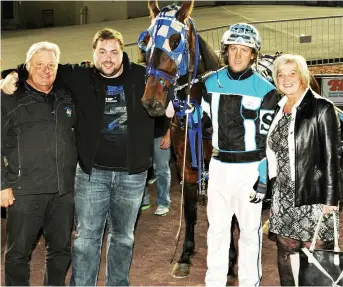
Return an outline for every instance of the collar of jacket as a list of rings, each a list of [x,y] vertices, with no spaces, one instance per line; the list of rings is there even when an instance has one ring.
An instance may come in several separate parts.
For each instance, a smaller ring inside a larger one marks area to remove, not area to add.
[[[227,71],[229,78],[233,79],[234,80],[243,80],[249,78],[253,73],[253,71],[251,67],[250,67],[243,71],[239,72],[234,72],[228,65],[227,67]]]
[[[299,110],[303,109],[310,101],[312,97],[313,99],[313,91],[309,88],[307,88],[304,93],[300,98],[295,104],[292,109],[292,110],[295,109]],[[280,109],[283,109],[288,100],[287,96],[284,95],[280,101],[278,103],[278,108],[276,112]]]
[[[55,95],[57,91],[57,88],[54,82],[52,89],[47,93],[40,91],[37,90],[25,81],[26,82],[21,82],[19,85],[20,88],[26,92],[31,92],[29,93],[33,96],[43,96],[43,97],[51,95]]]
[[[314,92],[309,88],[308,87],[304,94],[301,101],[300,102],[297,106],[297,108],[299,111],[303,109],[311,102],[314,97]]]

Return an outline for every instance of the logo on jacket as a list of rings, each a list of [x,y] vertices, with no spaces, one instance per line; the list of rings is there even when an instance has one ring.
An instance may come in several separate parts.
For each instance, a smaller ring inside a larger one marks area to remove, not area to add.
[[[66,115],[70,118],[72,115],[72,108],[70,106],[66,106],[64,109],[66,113]]]

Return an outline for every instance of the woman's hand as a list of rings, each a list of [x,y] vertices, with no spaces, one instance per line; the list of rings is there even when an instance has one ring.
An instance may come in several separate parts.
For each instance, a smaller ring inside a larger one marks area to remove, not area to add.
[[[333,213],[333,212],[338,210],[338,206],[335,206],[323,205],[323,207],[322,211],[325,216],[326,216]]]

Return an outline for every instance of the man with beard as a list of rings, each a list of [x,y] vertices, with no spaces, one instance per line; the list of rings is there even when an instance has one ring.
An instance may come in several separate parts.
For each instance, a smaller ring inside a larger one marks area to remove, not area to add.
[[[145,87],[145,68],[139,65],[129,61],[127,54],[123,51],[124,45],[122,34],[112,29],[105,28],[96,33],[93,40],[93,55],[94,67],[88,64],[80,65],[60,65],[58,69],[58,75],[71,91],[76,101],[77,122],[76,127],[76,142],[78,150],[79,164],[76,171],[75,194],[76,235],[73,247],[72,260],[72,272],[71,285],[81,286],[96,285],[99,271],[102,241],[106,223],[108,224],[106,286],[129,286],[129,275],[134,239],[134,228],[144,192],[147,170],[151,164],[153,148],[153,119],[149,117],[141,103]],[[19,69],[19,79],[23,77]]]

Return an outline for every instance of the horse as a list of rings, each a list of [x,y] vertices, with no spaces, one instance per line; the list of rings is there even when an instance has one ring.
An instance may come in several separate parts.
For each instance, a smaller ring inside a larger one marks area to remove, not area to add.
[[[184,1],[180,6],[172,5],[159,9],[157,2],[150,0],[148,5],[152,21],[151,26],[141,34],[138,40],[138,45],[143,52],[141,61],[146,61],[147,69],[146,88],[142,100],[143,105],[151,116],[159,116],[165,114],[167,104],[168,92],[172,86],[185,86],[177,92],[178,103],[173,102],[178,106],[180,117],[173,117],[171,125],[171,140],[175,155],[178,172],[182,175],[183,195],[184,204],[183,209],[185,224],[185,233],[182,253],[173,269],[172,276],[179,278],[186,277],[190,273],[191,258],[195,251],[194,231],[197,219],[197,212],[198,192],[204,192],[203,180],[199,176],[209,163],[212,151],[211,138],[211,126],[209,117],[205,114],[195,122],[193,120],[193,126],[200,134],[193,133],[191,128],[186,140],[185,130],[187,123],[184,118],[186,108],[184,100],[190,95],[190,99],[198,106],[201,102],[202,95],[206,90],[203,82],[195,80],[198,76],[210,71],[215,71],[221,67],[219,58],[214,51],[197,32],[190,16],[193,8],[193,1]],[[231,257],[236,258],[234,245],[232,240]],[[228,273],[233,275],[233,263]],[[195,161],[191,154],[197,154]]]

